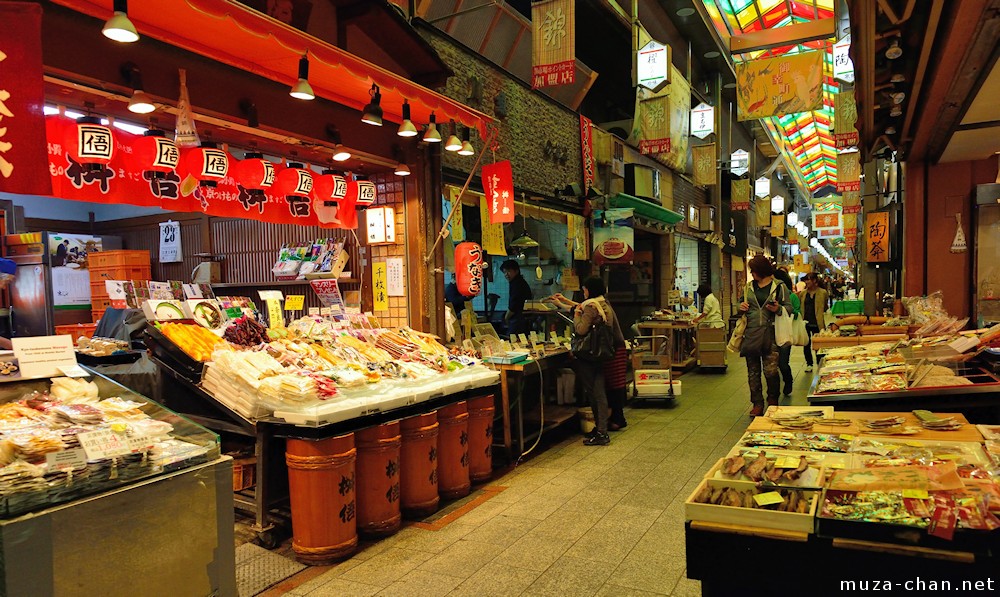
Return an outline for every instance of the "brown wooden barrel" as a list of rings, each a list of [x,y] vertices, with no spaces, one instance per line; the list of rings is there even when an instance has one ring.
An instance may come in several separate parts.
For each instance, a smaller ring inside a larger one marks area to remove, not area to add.
[[[438,410],[438,420],[440,427],[438,438],[438,470],[439,494],[446,499],[455,499],[468,495],[471,488],[469,472],[469,448],[468,444],[469,418],[466,401],[461,401]]]
[[[358,493],[357,514],[358,533],[370,536],[388,536],[398,531],[401,525],[400,496],[400,461],[401,441],[399,420],[365,429],[356,432]]]
[[[287,439],[286,451],[293,532],[293,549],[299,561],[313,565],[322,565],[351,556],[357,549],[357,528],[355,486],[356,453],[353,433],[317,441]]]
[[[468,404],[469,420],[468,425],[469,441],[468,445],[469,457],[469,474],[471,482],[482,482],[490,479],[492,474],[492,456],[493,424],[495,408],[494,395],[489,395],[469,400]]]
[[[439,504],[437,446],[439,427],[437,420],[437,410],[405,419],[400,423],[402,440],[400,456],[400,504],[403,515],[409,518],[422,518],[436,512]]]

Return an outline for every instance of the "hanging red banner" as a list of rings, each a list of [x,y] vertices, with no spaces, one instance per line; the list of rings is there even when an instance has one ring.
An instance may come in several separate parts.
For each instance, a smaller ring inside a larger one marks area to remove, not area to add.
[[[512,177],[511,162],[506,160],[483,166],[482,171],[482,181],[486,199],[489,203],[489,215],[491,224],[513,222],[515,218],[514,205],[514,187]]]
[[[580,118],[581,144],[582,152],[582,160],[584,183],[584,194],[586,195],[592,187],[595,179],[595,171],[594,154],[592,130],[592,121],[581,113]]]
[[[0,2],[0,192],[39,195],[51,195],[50,182],[45,170],[46,143],[43,108],[44,100],[41,37],[42,8],[38,3],[18,2]]]
[[[318,218],[312,201],[278,195],[270,188],[263,191],[253,192],[239,185],[235,178],[236,167],[230,167],[226,176],[218,180],[215,187],[201,186],[194,177],[173,172],[162,173],[144,172],[132,160],[133,144],[140,137],[118,129],[113,130],[115,147],[110,165],[96,169],[88,169],[70,157],[63,145],[66,127],[75,126],[74,120],[52,115],[44,120],[48,139],[48,165],[52,196],[85,202],[154,206],[170,211],[197,212],[215,216],[258,220],[274,223],[331,228],[337,225],[328,218]],[[240,163],[235,157],[227,153],[230,165]]]

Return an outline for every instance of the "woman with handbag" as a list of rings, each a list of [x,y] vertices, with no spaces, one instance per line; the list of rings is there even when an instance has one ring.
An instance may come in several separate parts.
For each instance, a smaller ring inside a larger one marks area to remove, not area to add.
[[[578,304],[558,294],[551,297],[551,301],[574,310],[574,331],[579,339],[593,335],[610,333],[612,344],[610,354],[595,359],[576,350],[577,342],[574,340],[574,370],[593,413],[596,426],[594,431],[583,441],[585,445],[607,445],[611,442],[608,435],[609,423],[608,409],[609,395],[612,399],[611,429],[620,429],[626,426],[624,415],[625,390],[624,375],[618,375],[619,368],[623,373],[627,353],[625,342],[616,314],[605,297],[606,290],[604,282],[600,277],[591,277],[582,282],[584,301]],[[606,379],[611,381],[611,388],[606,388]],[[600,326],[608,326],[601,331]]]
[[[790,315],[792,310],[787,291],[781,292],[782,284],[775,279],[773,265],[764,255],[757,255],[749,261],[748,265],[753,279],[744,290],[744,299],[738,308],[746,319],[746,326],[740,351],[741,356],[746,357],[752,407],[750,416],[761,416],[764,411],[764,400],[761,373],[765,376],[767,387],[767,406],[777,405],[780,391],[779,352],[776,342],[774,324],[777,313],[783,308]]]
[[[779,369],[783,382],[784,389],[783,394],[788,397],[792,394],[793,384],[793,376],[790,365],[790,357],[793,345],[794,344],[790,343],[779,347]],[[774,274],[775,279],[779,280],[783,285],[782,291],[790,300],[793,317],[798,320],[800,313],[800,306],[798,297],[792,290],[793,286],[790,276],[786,270],[779,267]]]

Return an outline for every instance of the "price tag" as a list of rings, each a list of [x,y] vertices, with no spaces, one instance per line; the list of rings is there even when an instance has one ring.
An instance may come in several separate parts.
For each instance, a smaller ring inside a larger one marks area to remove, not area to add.
[[[126,443],[132,453],[133,452],[143,451],[152,447],[154,443],[152,437],[144,435],[137,436],[126,437]]]
[[[528,339],[526,335],[522,333],[517,335],[518,341],[519,343],[523,345],[527,345],[528,343]]]
[[[320,309],[320,316],[323,317],[329,317],[331,314],[331,309],[328,307],[324,307]]]
[[[783,503],[784,499],[779,492],[772,491],[770,492],[758,494],[754,496],[754,501],[760,506],[764,506]]]
[[[923,447],[923,444],[913,441],[907,441],[909,442],[904,442],[904,444],[910,447],[920,448]]]
[[[942,454],[935,457],[944,460],[961,460],[965,458],[965,455],[961,454]]]
[[[119,456],[132,452],[123,437],[107,429],[88,432],[78,434],[78,439],[82,448],[86,453],[87,459],[91,461]]]
[[[299,311],[303,309],[304,303],[304,295],[289,295],[285,297],[285,311]]]
[[[284,299],[283,295],[281,291],[271,290],[262,290],[257,292],[261,299],[265,301],[272,300],[281,301]]]
[[[225,310],[226,314],[229,319],[237,319],[243,316],[243,310],[239,307],[230,307]]]
[[[558,342],[558,337],[559,339],[557,332],[553,329],[550,333],[550,337],[553,342]]]
[[[847,441],[851,441],[855,439],[856,438],[852,435],[848,434],[841,434],[840,437],[843,440]]]
[[[87,459],[86,452],[80,448],[73,448],[75,449],[63,450],[46,454],[46,461],[49,468],[57,470],[75,469],[87,466]]]
[[[321,309],[317,307],[310,307],[308,310],[308,314],[311,316],[319,316],[320,314]]]
[[[929,499],[929,495],[927,491],[923,489],[904,489],[901,495],[905,498],[920,499]]]
[[[844,469],[846,465],[842,462],[836,462],[838,463],[834,463],[824,464],[824,468],[833,469]]]
[[[281,303],[279,300],[267,299],[266,302],[268,314],[269,326],[271,329],[285,327],[284,322],[284,316],[281,307]]]
[[[563,345],[566,350],[571,350],[571,343],[569,342],[564,342]]]
[[[796,456],[779,456],[776,461],[775,468],[789,468],[794,469],[798,467],[800,461],[800,457]]]

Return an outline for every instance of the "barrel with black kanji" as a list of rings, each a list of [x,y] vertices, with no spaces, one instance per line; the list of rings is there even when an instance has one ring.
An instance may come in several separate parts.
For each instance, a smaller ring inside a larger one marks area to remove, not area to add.
[[[357,550],[356,486],[356,453],[353,433],[317,441],[294,439],[287,440],[286,452],[293,533],[293,549],[299,562],[315,565],[323,565],[351,556]]]
[[[420,518],[425,517],[437,511],[439,504],[438,479],[438,461],[437,457],[439,425],[437,421],[437,411],[430,412],[404,419],[400,425],[402,439],[400,455],[400,503],[402,514],[408,518]]]
[[[438,487],[440,495],[447,499],[461,498],[469,494],[471,487],[469,472],[469,415],[466,401],[461,401],[438,410],[438,422],[440,427],[438,437]]]
[[[492,458],[493,422],[495,409],[494,396],[489,395],[468,400],[468,435],[469,473],[471,482],[482,482],[490,479],[492,474]]]
[[[401,523],[400,496],[400,455],[401,441],[399,420],[365,429],[356,432],[358,493],[357,502],[357,523],[359,533],[369,536],[388,536],[399,530]]]

